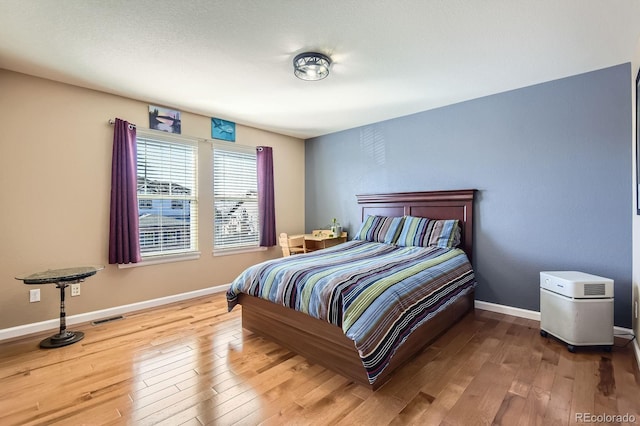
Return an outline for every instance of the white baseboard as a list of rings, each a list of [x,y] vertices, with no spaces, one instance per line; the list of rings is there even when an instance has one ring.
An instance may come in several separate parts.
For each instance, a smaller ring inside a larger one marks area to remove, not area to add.
[[[66,317],[66,324],[71,325],[88,322],[120,315],[135,311],[159,306],[181,301],[226,291],[230,285],[226,284],[160,298],[105,309]],[[40,332],[59,328],[60,320],[58,318],[4,329],[0,329],[0,341],[12,338],[20,337]]]
[[[66,317],[66,325],[73,325],[111,317],[145,309],[226,291],[230,286],[227,284],[174,295],[126,305]],[[54,329],[59,328],[59,318],[18,326],[0,330],[0,341]],[[540,321],[540,312],[475,300],[474,308],[533,320]],[[633,335],[632,329],[615,326],[614,333],[620,337],[630,339],[627,335]],[[640,370],[640,346],[637,338],[633,343],[634,352]]]
[[[540,312],[513,307],[475,300],[474,306],[477,309],[485,310],[533,320],[540,322]],[[618,337],[631,340],[633,335],[633,330],[624,327],[614,326],[614,334]]]
[[[540,313],[536,311],[527,310],[525,309],[496,304],[477,300],[476,299],[474,305],[476,309],[486,310],[490,311],[509,315],[533,320],[540,321]]]

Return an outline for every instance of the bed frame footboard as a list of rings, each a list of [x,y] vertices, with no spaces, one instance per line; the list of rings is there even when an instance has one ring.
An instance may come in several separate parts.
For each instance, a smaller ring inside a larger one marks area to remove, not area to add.
[[[244,328],[269,339],[317,364],[321,365],[344,376],[357,383],[376,390],[390,378],[392,372],[406,363],[437,338],[473,308],[474,298],[472,292],[460,298],[444,310],[435,315],[431,320],[412,333],[392,358],[389,365],[373,384],[369,383],[364,367],[353,342],[345,336],[341,328],[283,306],[258,298],[240,294],[239,302],[242,306],[242,323]]]

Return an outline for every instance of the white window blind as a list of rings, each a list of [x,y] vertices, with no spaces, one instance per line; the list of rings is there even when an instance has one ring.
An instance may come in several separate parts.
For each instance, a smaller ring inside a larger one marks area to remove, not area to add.
[[[198,199],[197,184],[197,141],[175,141],[171,138],[153,134],[148,135],[139,131],[137,137],[137,186],[139,214],[140,242],[142,258],[181,253],[197,252],[198,227],[197,206]]]
[[[214,144],[213,164],[214,184],[214,250],[237,249],[259,246],[257,171],[256,167],[257,163],[255,148],[225,146],[221,147]]]

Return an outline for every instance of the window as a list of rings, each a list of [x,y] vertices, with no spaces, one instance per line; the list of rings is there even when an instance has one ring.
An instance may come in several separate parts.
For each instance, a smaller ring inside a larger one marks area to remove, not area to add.
[[[137,141],[137,189],[139,208],[140,247],[143,259],[170,254],[188,253],[197,251],[197,154],[197,142],[138,130]]]
[[[213,151],[214,215],[214,250],[228,250],[258,247],[259,243],[258,210],[256,156],[255,148],[227,144],[223,146],[216,144]]]

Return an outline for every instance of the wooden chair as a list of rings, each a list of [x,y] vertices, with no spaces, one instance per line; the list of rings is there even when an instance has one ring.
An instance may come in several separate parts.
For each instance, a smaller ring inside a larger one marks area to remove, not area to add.
[[[297,235],[289,237],[286,233],[281,233],[279,237],[279,243],[282,249],[284,258],[293,254],[297,254],[306,253],[307,251],[305,244],[305,240],[303,235]]]

